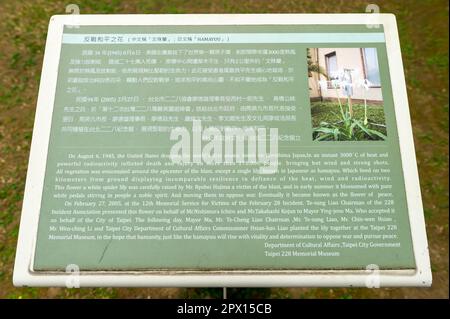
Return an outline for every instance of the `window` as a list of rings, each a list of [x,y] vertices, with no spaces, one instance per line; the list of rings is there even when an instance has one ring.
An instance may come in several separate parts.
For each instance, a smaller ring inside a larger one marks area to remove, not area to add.
[[[370,81],[373,87],[374,86],[381,86],[380,76],[378,63],[377,52],[376,48],[363,48],[362,51],[364,63],[364,72],[366,79]]]
[[[336,52],[332,52],[330,53],[325,55],[327,73],[331,80],[331,78],[337,75],[338,71],[337,61]]]

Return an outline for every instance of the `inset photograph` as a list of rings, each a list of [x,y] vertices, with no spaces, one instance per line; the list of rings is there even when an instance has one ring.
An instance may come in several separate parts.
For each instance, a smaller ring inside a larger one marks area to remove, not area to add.
[[[382,91],[377,52],[377,48],[307,48],[308,78],[313,132],[311,137],[316,141],[359,141],[386,140],[387,136]]]

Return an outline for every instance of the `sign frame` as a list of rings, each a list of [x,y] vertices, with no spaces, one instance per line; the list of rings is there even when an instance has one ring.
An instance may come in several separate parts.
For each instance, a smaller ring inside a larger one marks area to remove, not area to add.
[[[395,15],[391,14],[227,14],[139,15],[56,15],[51,17],[49,25],[36,111],[22,211],[13,278],[14,286],[109,287],[287,287],[395,287],[431,286],[432,277],[421,195],[402,59]],[[195,25],[344,25],[382,25],[384,29],[389,68],[399,139],[409,218],[416,269],[392,270],[231,270],[186,271],[176,270],[120,271],[83,271],[79,273],[72,270],[67,272],[33,271],[33,262],[49,142],[52,117],[56,88],[64,25],[119,26],[124,25],[131,26],[154,25],[164,26]]]

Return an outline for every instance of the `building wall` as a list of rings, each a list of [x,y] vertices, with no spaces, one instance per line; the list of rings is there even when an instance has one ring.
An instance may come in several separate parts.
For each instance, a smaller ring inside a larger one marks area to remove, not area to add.
[[[326,60],[325,56],[330,53],[336,52],[337,68],[340,70],[345,68],[348,69],[353,69],[357,71],[353,75],[353,82],[355,83],[359,80],[364,79],[364,62],[361,49],[357,48],[313,48],[309,50],[314,62],[315,61],[325,70],[327,70],[326,65]],[[312,76],[309,78],[310,96],[313,99],[323,98],[324,99],[336,99],[337,95],[335,89],[330,88],[326,91],[320,90],[318,83],[319,79],[323,80],[327,79],[323,75],[319,75],[313,71]],[[379,102],[383,101],[381,87],[372,87],[367,91],[363,88],[358,88],[354,87],[353,92],[353,100],[364,100],[364,93],[368,101]],[[340,88],[338,89],[340,98],[345,98]]]
[[[320,98],[321,96],[320,87],[318,83],[320,79],[319,74],[315,72],[313,72],[310,74],[309,81],[310,97],[314,99],[315,98]],[[316,48],[310,48],[309,52],[311,56],[312,61],[316,64],[318,64],[318,49]]]

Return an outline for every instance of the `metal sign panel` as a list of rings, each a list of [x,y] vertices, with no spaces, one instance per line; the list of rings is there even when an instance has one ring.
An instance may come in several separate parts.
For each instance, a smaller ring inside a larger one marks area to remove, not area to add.
[[[14,274],[14,285],[48,286],[428,286],[432,282],[415,156],[395,18],[391,15],[282,15],[108,15],[53,16],[50,22],[36,116]]]

